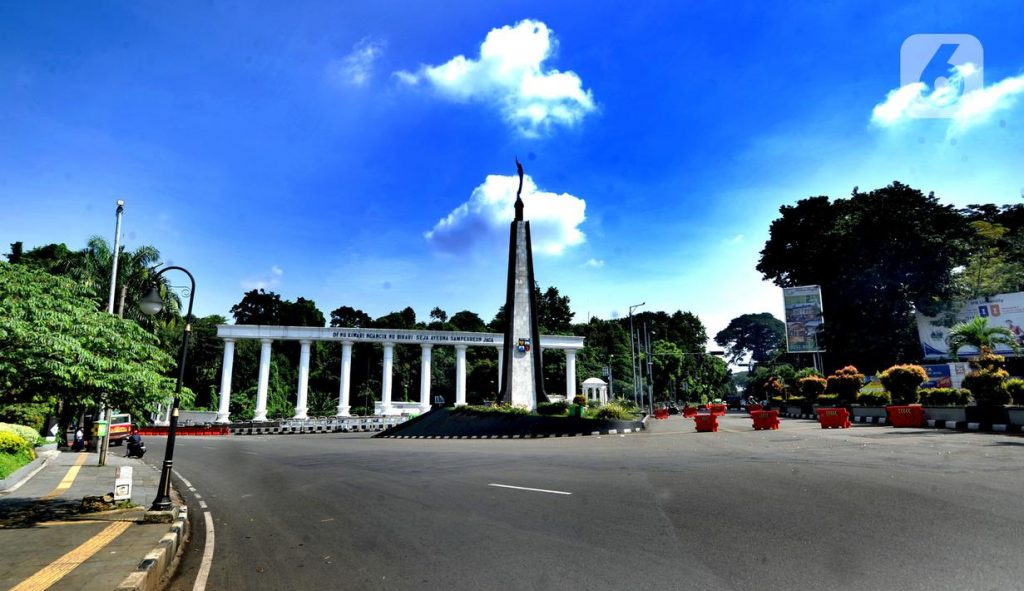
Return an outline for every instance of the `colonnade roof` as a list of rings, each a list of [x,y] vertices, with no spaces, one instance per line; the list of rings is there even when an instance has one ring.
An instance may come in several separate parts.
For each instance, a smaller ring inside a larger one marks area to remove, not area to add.
[[[503,347],[504,335],[500,333],[489,333],[450,331],[331,327],[315,327],[252,325],[217,325],[217,336],[226,339],[259,339],[389,343],[400,345],[478,346]],[[584,337],[565,335],[540,335],[540,346],[544,349],[578,350],[584,347]]]

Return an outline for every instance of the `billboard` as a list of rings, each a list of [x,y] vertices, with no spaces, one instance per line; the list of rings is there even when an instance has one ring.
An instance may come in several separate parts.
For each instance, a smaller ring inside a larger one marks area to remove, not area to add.
[[[916,316],[920,341],[925,358],[947,358],[952,357],[948,349],[947,341],[949,329],[952,325],[978,317],[987,318],[989,326],[1006,328],[1017,337],[1018,344],[1024,345],[1024,292],[1017,292],[970,300],[952,317],[929,317],[918,312]],[[960,357],[976,355],[979,351],[972,347],[962,347],[959,352]],[[1006,355],[1013,354],[1012,348],[1005,345],[996,346],[996,353]]]
[[[820,287],[816,285],[787,288],[783,289],[787,345],[788,351],[792,353],[822,352],[818,339],[819,332],[823,321]]]

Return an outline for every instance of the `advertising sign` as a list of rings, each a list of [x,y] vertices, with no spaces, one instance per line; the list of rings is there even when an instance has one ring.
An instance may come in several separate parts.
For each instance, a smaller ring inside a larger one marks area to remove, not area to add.
[[[818,342],[818,337],[823,321],[821,293],[819,285],[783,288],[787,344],[788,351],[792,353],[823,352]]]
[[[1019,345],[1024,345],[1024,292],[1006,293],[983,299],[970,300],[957,313],[954,318],[929,317],[917,312],[919,337],[925,358],[948,358],[953,356],[949,350],[947,341],[949,329],[952,325],[979,317],[986,318],[990,327],[1002,327],[1008,329],[1016,338]],[[975,347],[964,347],[959,350],[959,357],[967,357],[979,354]],[[995,348],[995,352],[1002,355],[1014,355],[1012,349],[1006,345],[1000,345]]]

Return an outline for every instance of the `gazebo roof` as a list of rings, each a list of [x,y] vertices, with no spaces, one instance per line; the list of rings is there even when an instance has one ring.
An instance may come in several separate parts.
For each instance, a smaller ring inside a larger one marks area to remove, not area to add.
[[[583,385],[588,386],[586,385],[593,386],[605,386],[608,384],[599,378],[593,377],[587,379],[582,382]]]

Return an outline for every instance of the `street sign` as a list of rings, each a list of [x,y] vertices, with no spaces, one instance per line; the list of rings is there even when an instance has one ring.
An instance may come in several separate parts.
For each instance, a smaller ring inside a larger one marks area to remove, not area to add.
[[[132,495],[132,478],[133,468],[130,466],[122,466],[117,468],[115,474],[114,497],[114,501],[130,500]]]

